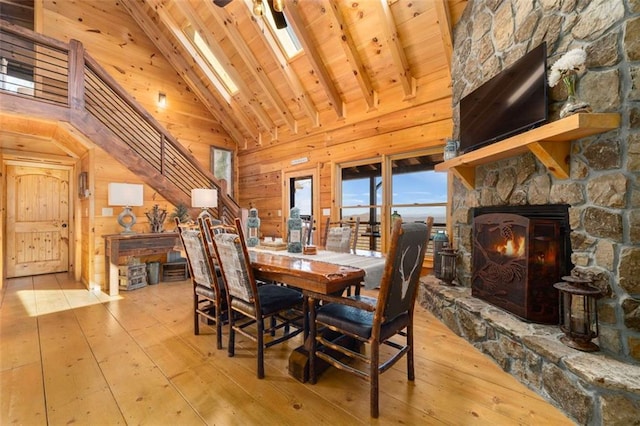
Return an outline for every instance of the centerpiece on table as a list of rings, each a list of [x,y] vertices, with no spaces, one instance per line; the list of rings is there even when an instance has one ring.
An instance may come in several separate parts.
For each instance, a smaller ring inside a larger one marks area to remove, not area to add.
[[[565,86],[567,94],[567,98],[559,114],[561,118],[580,112],[591,112],[590,104],[577,98],[576,87],[578,76],[578,72],[582,70],[586,60],[586,52],[582,49],[572,49],[566,53],[552,65],[548,78],[548,83],[550,87],[555,87],[558,82],[562,81]]]

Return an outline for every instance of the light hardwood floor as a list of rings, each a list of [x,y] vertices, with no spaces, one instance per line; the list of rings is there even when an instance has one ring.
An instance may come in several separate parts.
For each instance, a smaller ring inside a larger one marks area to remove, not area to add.
[[[250,425],[383,424],[519,425],[572,424],[563,414],[501,370],[488,358],[450,331],[424,309],[418,307],[416,318],[416,382],[406,381],[406,362],[402,361],[381,376],[380,419],[369,418],[368,384],[361,379],[332,370],[323,373],[316,385],[299,383],[288,375],[287,360],[292,348],[301,344],[301,338],[267,349],[265,356],[266,379],[256,379],[254,344],[238,336],[236,357],[229,358],[225,349],[216,351],[214,329],[202,326],[203,335],[195,336],[192,329],[190,282],[164,283],[121,294],[118,298],[93,294],[63,273],[8,280],[3,290],[0,317],[1,407],[0,424],[49,425],[171,424]]]

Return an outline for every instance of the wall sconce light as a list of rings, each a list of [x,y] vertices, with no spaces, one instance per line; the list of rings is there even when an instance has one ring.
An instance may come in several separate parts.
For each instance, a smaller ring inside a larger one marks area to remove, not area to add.
[[[598,351],[599,347],[591,340],[599,335],[597,304],[597,299],[603,295],[600,290],[590,285],[592,280],[571,276],[564,276],[561,282],[554,284],[555,288],[559,290],[560,316],[560,328],[565,335],[560,340],[566,345],[575,349],[588,352]]]
[[[131,228],[136,222],[136,217],[132,212],[130,206],[142,206],[144,201],[143,196],[143,185],[139,184],[113,183],[108,183],[108,204],[112,206],[123,206],[124,208],[117,219],[118,223],[124,228],[123,234],[131,234],[135,233]]]
[[[167,103],[166,94],[162,92],[159,92],[158,95],[158,106],[162,108],[166,107]]]
[[[191,192],[192,207],[197,208],[201,208],[202,210],[198,217],[199,218],[203,218],[207,216],[214,219],[208,210],[210,208],[216,208],[218,195],[216,189],[204,188],[193,188]]]
[[[90,196],[90,193],[88,181],[88,172],[84,171],[80,173],[78,179],[78,194],[79,198],[86,198]]]

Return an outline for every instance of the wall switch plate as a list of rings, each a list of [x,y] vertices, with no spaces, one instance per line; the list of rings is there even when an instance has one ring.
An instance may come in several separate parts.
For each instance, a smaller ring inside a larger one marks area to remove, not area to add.
[[[108,217],[113,216],[113,208],[109,207],[103,207],[102,210],[102,216],[104,217]]]

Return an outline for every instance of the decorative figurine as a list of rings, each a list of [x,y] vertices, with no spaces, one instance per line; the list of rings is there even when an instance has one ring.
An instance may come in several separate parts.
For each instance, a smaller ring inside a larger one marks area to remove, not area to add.
[[[300,216],[300,211],[298,207],[293,207],[290,212],[290,216],[287,222],[288,236],[287,243],[287,251],[293,253],[302,253],[302,220]]]
[[[258,210],[255,208],[251,208],[249,211],[249,215],[247,221],[247,246],[252,247],[256,247],[259,243],[259,237],[260,219],[258,216]]]

